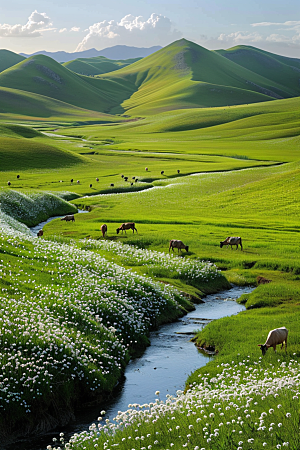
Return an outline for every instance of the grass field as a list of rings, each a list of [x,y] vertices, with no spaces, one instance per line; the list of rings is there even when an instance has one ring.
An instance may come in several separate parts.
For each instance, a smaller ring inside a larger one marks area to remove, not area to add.
[[[150,113],[137,118],[99,115],[98,119],[77,109],[64,120],[60,102],[57,116],[30,120],[10,117],[9,122],[1,122],[0,222],[1,230],[0,262],[2,302],[6,307],[1,310],[1,332],[4,337],[0,350],[2,369],[0,387],[9,402],[0,402],[1,433],[7,437],[9,420],[15,416],[14,433],[25,417],[31,431],[40,411],[70,415],[80,400],[76,393],[81,390],[87,397],[110,391],[124,369],[130,354],[147,343],[149,329],[165,321],[174,319],[193,306],[169,284],[196,298],[225,287],[230,283],[256,285],[258,275],[270,281],[239,299],[248,309],[239,315],[210,323],[196,337],[197,346],[214,348],[218,353],[208,365],[189,377],[186,394],[127,412],[119,418],[119,425],[104,424],[105,433],[98,437],[96,424],[89,433],[75,437],[64,449],[118,448],[128,450],[128,442],[134,442],[134,448],[249,450],[264,448],[299,448],[299,377],[300,333],[299,323],[300,231],[300,209],[299,98],[291,98],[230,107],[182,109],[151,115],[169,102],[186,107],[186,99],[172,98],[172,88],[160,85],[160,71],[150,71],[147,58],[108,76],[127,73],[133,90],[136,65],[144,67],[143,87],[125,102],[132,112],[144,111]],[[257,345],[265,340],[269,330],[284,325],[289,329],[288,350],[274,355],[270,349],[263,359]],[[76,215],[74,224],[57,219],[46,225],[42,239],[31,238],[24,224],[38,223],[41,217],[74,212],[79,207],[90,212]],[[168,255],[169,239],[181,239],[190,249],[180,257]],[[220,248],[220,242],[228,236],[242,236],[244,250]],[[125,221],[135,221],[138,233],[116,234],[116,228]],[[108,236],[103,240],[100,229],[102,223],[108,224]],[[95,87],[99,80],[94,78],[88,83]],[[178,82],[186,89],[184,75]],[[193,76],[195,82],[199,68],[195,66]],[[170,50],[178,55],[178,44]],[[179,71],[187,72],[184,64]],[[213,57],[203,51],[203,57]],[[30,357],[35,367],[30,369]]]

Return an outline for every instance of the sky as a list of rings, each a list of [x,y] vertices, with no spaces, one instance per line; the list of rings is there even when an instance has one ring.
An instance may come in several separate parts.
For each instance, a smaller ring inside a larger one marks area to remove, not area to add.
[[[181,0],[54,0],[12,0],[8,2],[0,1],[0,47],[18,53],[30,54],[39,50],[73,52],[95,48],[99,50],[116,45],[124,45],[140,47],[150,47],[156,45],[165,46],[178,39],[185,38],[209,49],[225,49],[238,45],[249,45],[286,56],[300,58],[300,0],[294,0]]]

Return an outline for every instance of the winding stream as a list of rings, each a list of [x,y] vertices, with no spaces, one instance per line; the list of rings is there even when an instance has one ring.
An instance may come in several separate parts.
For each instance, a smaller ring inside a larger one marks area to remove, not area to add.
[[[189,374],[198,368],[204,366],[212,357],[198,350],[190,340],[195,331],[204,327],[209,321],[236,314],[245,309],[243,305],[238,304],[235,300],[245,293],[251,292],[254,287],[242,287],[234,286],[232,289],[205,297],[205,303],[196,305],[196,309],[177,321],[172,323],[161,326],[159,330],[152,332],[150,336],[151,344],[141,357],[130,361],[125,372],[125,380],[120,386],[119,391],[111,401],[104,405],[91,407],[76,415],[76,420],[67,427],[43,435],[36,438],[24,439],[6,447],[2,450],[45,450],[47,446],[52,444],[53,437],[59,439],[59,433],[64,432],[66,440],[76,433],[87,430],[91,424],[96,421],[100,411],[104,409],[106,413],[105,418],[113,419],[119,410],[128,410],[128,404],[137,403],[141,404],[156,401],[155,391],[160,390],[160,399],[165,399],[167,394],[176,395],[176,391],[184,389],[185,383]]]

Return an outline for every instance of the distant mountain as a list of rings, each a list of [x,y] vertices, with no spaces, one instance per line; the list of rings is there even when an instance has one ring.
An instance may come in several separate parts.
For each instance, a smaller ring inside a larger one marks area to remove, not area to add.
[[[124,60],[111,60],[103,56],[88,58],[80,58],[61,64],[65,67],[74,72],[78,74],[89,76],[93,76],[111,72],[118,70],[123,67],[125,67],[141,59],[142,58],[136,58]]]
[[[9,68],[25,59],[24,57],[20,55],[5,49],[0,49],[0,72]]]
[[[153,46],[149,48],[145,48],[131,47],[124,45],[118,45],[101,50],[97,50],[94,48],[87,50],[79,52],[70,53],[62,51],[54,52],[48,52],[44,50],[32,54],[28,54],[20,53],[20,55],[27,58],[31,56],[40,55],[44,55],[50,57],[56,61],[62,63],[71,61],[80,58],[92,58],[96,57],[103,56],[109,59],[116,60],[123,60],[135,58],[142,58],[148,56],[153,53],[161,49],[161,46]]]

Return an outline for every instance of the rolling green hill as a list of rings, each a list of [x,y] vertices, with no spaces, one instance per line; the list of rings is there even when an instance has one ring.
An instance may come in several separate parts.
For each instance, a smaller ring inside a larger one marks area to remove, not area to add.
[[[252,103],[295,96],[295,91],[289,88],[289,83],[285,83],[285,79],[281,78],[281,83],[276,83],[237,64],[218,54],[186,40],[182,39],[139,61],[116,72],[99,76],[102,79],[107,79],[115,81],[124,79],[133,83],[139,89],[122,103],[123,108],[131,113],[136,115],[151,114],[168,110],[199,107],[221,106]]]
[[[111,60],[103,56],[91,58],[80,58],[61,64],[65,67],[74,72],[78,74],[89,76],[93,76],[114,71],[127,66],[141,59],[142,58],[137,58],[125,60]]]
[[[106,114],[77,107],[49,97],[29,92],[19,90],[0,87],[0,120],[14,120],[29,121],[27,120],[41,121],[46,120],[50,122],[57,121],[62,121],[66,123],[81,121],[86,122],[90,121],[100,123],[119,122],[125,119],[115,116],[111,116]]]
[[[271,79],[271,73],[263,68],[257,73],[232,61],[216,52],[208,50],[185,39],[181,39],[147,57],[116,71],[92,77],[78,75],[50,58],[42,55],[33,56],[0,73],[0,86],[7,88],[18,89],[22,86],[22,90],[55,99],[81,108],[113,114],[126,112],[135,116],[144,116],[172,110],[247,104],[292,97],[300,95],[300,87],[297,91],[296,78],[285,76],[292,71],[297,73],[296,69],[288,68]],[[74,64],[87,64],[75,60]],[[285,69],[285,64],[278,62]]]
[[[25,59],[24,57],[20,55],[5,49],[0,49],[0,72],[1,72],[17,64]]]
[[[97,80],[96,85],[89,82],[90,78],[78,75],[64,67],[49,57],[42,55],[38,55],[29,58],[12,67],[0,73],[0,86],[15,89],[22,87],[22,90],[42,95],[59,100],[72,105],[91,110],[105,112],[109,112],[114,106],[119,106],[122,101],[130,96],[132,90],[125,86],[113,81],[101,80]],[[109,83],[109,89],[106,88]]]
[[[251,46],[237,46],[226,50],[219,50],[216,52],[231,61],[274,82],[274,83],[285,84],[293,94],[293,96],[300,96],[300,59],[285,57],[261,50]]]

